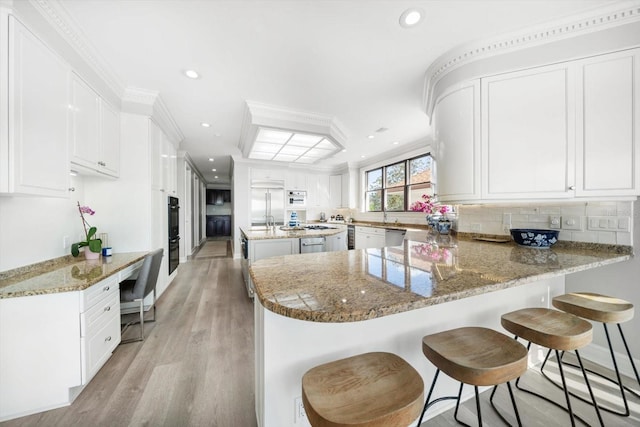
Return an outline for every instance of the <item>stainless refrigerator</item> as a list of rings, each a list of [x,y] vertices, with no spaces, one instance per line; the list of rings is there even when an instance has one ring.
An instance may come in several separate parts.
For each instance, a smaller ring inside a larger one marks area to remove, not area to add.
[[[251,226],[264,226],[267,222],[267,217],[271,221],[272,216],[275,225],[284,225],[284,181],[252,181],[251,186]]]

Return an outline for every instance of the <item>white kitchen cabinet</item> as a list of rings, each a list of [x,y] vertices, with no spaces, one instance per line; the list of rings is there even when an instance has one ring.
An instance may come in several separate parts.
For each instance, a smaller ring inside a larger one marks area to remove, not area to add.
[[[337,251],[348,250],[347,232],[346,230],[337,234],[326,236],[326,251]]]
[[[71,163],[82,168],[87,171],[117,177],[119,172],[120,155],[120,142],[119,113],[105,102],[101,97],[76,74],[72,72],[71,87],[72,97],[71,156]]]
[[[293,171],[287,171],[285,177],[285,186],[286,190],[300,190],[307,191],[307,176],[305,172]]]
[[[374,248],[380,248],[385,247],[386,241],[386,230],[382,228],[359,226],[355,226],[355,249]]]
[[[177,179],[176,175],[177,165],[177,157],[175,148],[167,136],[163,132],[162,137],[162,148],[161,159],[163,175],[163,188],[167,194],[175,195],[177,192]]]
[[[3,47],[0,51],[0,133],[0,192],[44,196],[69,197],[68,119],[70,66],[13,16],[3,11],[0,15],[0,42]]]
[[[339,208],[343,206],[342,201],[342,175],[332,175],[328,178],[330,179],[329,190],[329,196],[330,200],[329,207],[334,209]]]
[[[640,130],[640,48],[594,57],[578,62],[576,82],[577,89],[576,130],[576,196],[640,195],[640,175],[636,167],[640,164],[639,134]]]
[[[435,154],[437,179],[436,180],[436,192],[440,201],[444,202],[448,201],[475,200],[480,199],[480,80],[474,80],[449,89],[436,102],[433,119],[435,134]]]
[[[120,112],[102,99],[100,105],[100,144],[101,172],[114,177],[118,177],[120,170]]]
[[[568,63],[564,63],[494,76],[482,79],[482,199],[555,198],[565,198],[573,196],[569,187],[575,186],[573,165],[575,140],[573,113],[574,88]]]
[[[249,240],[249,255],[251,262],[270,257],[295,254],[299,254],[299,239],[295,238],[296,239],[276,239],[254,240]]]
[[[120,328],[120,309],[119,276],[115,275],[104,280],[80,292],[80,339],[82,384],[86,385],[106,362],[121,341]]]
[[[283,170],[267,169],[251,168],[250,174],[251,180],[258,181],[270,181],[274,180],[283,181],[285,180],[285,173]]]

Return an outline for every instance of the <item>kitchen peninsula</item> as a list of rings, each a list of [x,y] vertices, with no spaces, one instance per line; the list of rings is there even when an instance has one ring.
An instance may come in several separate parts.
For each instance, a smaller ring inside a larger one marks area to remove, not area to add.
[[[108,258],[89,260],[68,256],[0,273],[0,421],[68,405],[72,402],[109,358],[120,341],[120,304],[119,283],[137,272],[147,252],[118,253]]]
[[[403,246],[275,257],[254,262],[250,269],[255,288],[256,413],[259,427],[308,425],[293,414],[301,391],[300,379],[306,370],[321,363],[369,351],[388,351],[398,354],[414,366],[429,384],[435,371],[423,357],[420,345],[422,336],[454,327],[475,325],[501,330],[499,320],[502,313],[524,307],[548,307],[552,297],[564,292],[565,274],[629,260],[631,256],[631,247],[584,244],[558,243],[550,249],[523,248],[511,243],[491,243],[444,236],[430,236],[427,242],[405,241]],[[455,394],[458,384],[450,381],[439,384],[437,394]]]

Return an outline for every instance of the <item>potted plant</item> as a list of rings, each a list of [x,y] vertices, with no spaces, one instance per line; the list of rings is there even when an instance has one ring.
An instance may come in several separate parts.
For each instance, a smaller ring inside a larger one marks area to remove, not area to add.
[[[445,214],[450,211],[449,205],[442,205],[435,202],[432,196],[425,194],[421,196],[424,201],[419,200],[414,202],[410,207],[410,210],[427,213],[426,220],[429,225],[440,234],[448,234],[451,226],[451,223]]]
[[[89,225],[85,218],[85,214],[91,216],[96,213],[89,206],[80,206],[79,202],[77,203],[84,230],[85,236],[85,240],[72,244],[71,249],[71,254],[75,257],[79,256],[80,248],[85,247],[84,253],[86,259],[96,259],[100,256],[102,240],[95,237],[96,235],[97,228]]]

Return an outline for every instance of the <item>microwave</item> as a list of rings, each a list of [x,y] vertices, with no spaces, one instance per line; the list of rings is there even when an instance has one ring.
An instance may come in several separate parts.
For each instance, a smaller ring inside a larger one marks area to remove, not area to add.
[[[287,196],[287,203],[289,207],[301,207],[306,205],[306,191],[288,191]]]

